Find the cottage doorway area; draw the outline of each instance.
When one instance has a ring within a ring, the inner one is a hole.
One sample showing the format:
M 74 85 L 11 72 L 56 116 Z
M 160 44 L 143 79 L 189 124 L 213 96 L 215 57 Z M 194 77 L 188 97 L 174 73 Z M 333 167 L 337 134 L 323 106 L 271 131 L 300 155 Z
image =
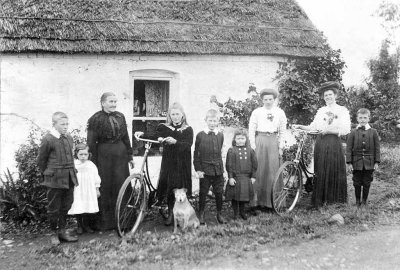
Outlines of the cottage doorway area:
M 164 80 L 148 80 L 136 79 L 134 82 L 134 97 L 133 108 L 132 135 L 136 131 L 143 131 L 147 134 L 154 135 L 158 124 L 165 122 L 169 104 L 170 81 Z M 133 145 L 136 150 L 137 155 L 142 155 L 144 151 L 143 144 L 139 142 L 135 142 L 133 138 Z M 160 151 L 159 146 L 153 145 L 149 155 L 159 155 Z
M 140 117 L 144 119 L 151 120 L 151 119 L 156 120 L 155 118 L 166 117 L 167 112 L 169 104 L 169 81 L 157 80 L 134 80 L 134 96 L 133 113 L 134 117 Z

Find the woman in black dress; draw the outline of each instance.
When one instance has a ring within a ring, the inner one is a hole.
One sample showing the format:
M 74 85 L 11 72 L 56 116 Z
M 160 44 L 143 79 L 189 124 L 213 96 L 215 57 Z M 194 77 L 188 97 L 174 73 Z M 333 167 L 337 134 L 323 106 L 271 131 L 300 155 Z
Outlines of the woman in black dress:
M 99 207 L 100 213 L 100 224 L 96 224 L 103 230 L 107 230 L 116 228 L 115 213 L 115 206 L 119 190 L 124 181 L 129 175 L 129 162 L 133 168 L 132 150 L 127 129 L 126 121 L 124 115 L 116 110 L 117 99 L 114 93 L 106 92 L 101 97 L 100 101 L 102 110 L 97 112 L 88 120 L 87 133 L 87 143 L 92 154 L 92 160 L 97 166 L 102 181 L 100 189 Z
M 168 218 L 165 223 L 167 226 L 172 224 L 173 220 L 173 216 L 172 212 L 175 200 L 173 189 L 178 188 L 187 188 L 187 196 L 191 196 L 192 190 L 191 167 L 191 147 L 193 143 L 193 129 L 187 124 L 186 117 L 182 106 L 178 103 L 174 103 L 168 110 L 167 119 L 167 123 L 158 125 L 156 132 L 156 138 L 164 143 L 157 195 L 159 203 L 167 199 L 168 209 Z M 149 137 L 141 132 L 136 132 L 134 137 Z
M 340 136 L 347 135 L 350 131 L 351 122 L 349 112 L 344 106 L 340 106 L 336 102 L 337 95 L 340 88 L 340 84 L 336 82 L 325 82 L 320 86 L 319 91 L 325 102 L 326 106 L 320 108 L 317 113 L 313 121 L 309 126 L 299 125 L 292 125 L 293 128 L 298 128 L 306 130 L 316 130 L 320 132 L 316 140 L 314 151 L 314 169 L 316 176 L 312 197 L 312 203 L 314 207 L 319 207 L 327 203 L 347 203 L 347 186 L 345 158 Z

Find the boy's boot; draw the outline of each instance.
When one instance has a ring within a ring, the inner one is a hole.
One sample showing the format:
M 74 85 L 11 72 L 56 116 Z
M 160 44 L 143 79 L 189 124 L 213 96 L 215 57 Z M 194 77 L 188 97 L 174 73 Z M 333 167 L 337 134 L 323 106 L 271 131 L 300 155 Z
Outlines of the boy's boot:
M 74 242 L 78 241 L 78 238 L 75 236 L 71 235 L 69 231 L 68 231 L 64 228 L 65 229 L 60 229 L 58 232 L 58 237 L 60 241 L 67 242 Z
M 369 192 L 370 186 L 365 186 L 367 185 L 363 186 L 362 202 L 363 205 L 367 206 L 367 201 Z
M 66 215 L 60 215 L 59 220 L 59 226 L 58 237 L 60 241 L 69 242 L 74 242 L 78 241 L 78 239 L 77 237 L 70 234 L 70 232 L 65 229 L 66 225 Z
M 361 186 L 355 186 L 355 193 L 356 201 L 356 205 L 358 208 L 361 204 L 360 200 L 361 196 Z
M 215 194 L 217 210 L 217 220 L 219 224 L 225 224 L 227 223 L 225 219 L 223 217 L 221 213 L 222 209 L 222 193 L 217 193 L 219 194 Z
M 58 237 L 57 229 L 58 225 L 58 218 L 49 218 L 50 227 L 52 231 L 50 238 L 50 241 L 52 246 L 56 246 L 60 245 L 60 241 Z
M 248 212 L 249 214 L 253 216 L 257 216 L 258 215 L 257 211 L 257 207 L 255 206 L 251 206 L 253 207 L 249 207 Z
M 232 206 L 234 215 L 233 216 L 233 220 L 236 220 L 238 217 L 238 212 L 239 208 L 238 210 L 239 204 L 238 206 L 238 201 L 234 200 L 232 200 Z
M 205 207 L 206 195 L 201 193 L 199 195 L 199 219 L 200 225 L 205 225 Z
M 80 215 L 74 215 L 76 216 L 77 226 L 76 232 L 79 236 L 80 235 L 83 233 L 83 215 L 79 214 Z
M 83 214 L 81 219 L 81 224 L 83 231 L 87 232 L 88 233 L 93 233 L 95 232 L 91 229 L 90 224 L 90 214 Z
M 174 202 L 174 198 L 170 196 L 168 198 L 168 217 L 164 223 L 167 226 L 169 226 L 173 224 L 173 212 Z
M 243 220 L 247 220 L 248 218 L 244 210 L 245 204 L 245 202 L 239 202 L 239 208 L 240 216 L 241 216 Z

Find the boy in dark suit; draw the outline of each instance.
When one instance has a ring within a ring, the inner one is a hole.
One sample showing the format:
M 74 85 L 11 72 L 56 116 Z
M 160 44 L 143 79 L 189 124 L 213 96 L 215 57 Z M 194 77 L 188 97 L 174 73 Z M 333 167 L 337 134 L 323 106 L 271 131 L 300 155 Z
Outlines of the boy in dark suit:
M 221 152 L 224 140 L 224 137 L 223 133 L 217 130 L 219 120 L 217 110 L 211 109 L 207 111 L 205 120 L 207 124 L 207 129 L 198 133 L 195 140 L 194 161 L 194 167 L 200 179 L 199 206 L 199 218 L 200 224 L 205 225 L 204 215 L 206 196 L 208 193 L 211 185 L 213 187 L 213 191 L 215 195 L 217 210 L 217 222 L 224 225 L 226 221 L 221 214 L 222 209 L 224 180 L 223 174 L 224 170 Z
M 370 117 L 370 110 L 362 108 L 357 111 L 357 119 L 358 125 L 350 134 L 347 139 L 346 160 L 353 172 L 353 184 L 355 188 L 356 204 L 358 206 L 367 204 L 368 195 L 371 183 L 373 180 L 373 174 L 374 170 L 378 169 L 378 165 L 380 162 L 380 148 L 379 137 L 376 129 L 370 127 L 369 123 Z M 362 203 L 361 200 L 361 188 L 362 190 Z
M 43 185 L 47 187 L 47 196 L 48 202 L 47 211 L 50 227 L 53 232 L 51 236 L 51 241 L 52 245 L 59 245 L 60 241 L 71 242 L 78 241 L 77 237 L 72 235 L 65 229 L 66 225 L 67 214 L 72 205 L 74 186 L 78 185 L 74 163 L 73 154 L 73 138 L 67 133 L 68 125 L 68 118 L 66 114 L 62 112 L 55 112 L 52 117 L 53 127 L 50 132 L 43 137 L 39 150 L 37 161 L 39 167 L 44 177 Z

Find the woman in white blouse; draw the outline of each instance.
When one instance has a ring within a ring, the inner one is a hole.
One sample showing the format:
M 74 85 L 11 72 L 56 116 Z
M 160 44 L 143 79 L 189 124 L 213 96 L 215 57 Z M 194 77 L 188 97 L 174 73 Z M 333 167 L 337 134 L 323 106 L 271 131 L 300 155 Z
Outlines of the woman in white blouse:
M 336 104 L 336 99 L 340 84 L 336 82 L 325 82 L 320 86 L 319 91 L 325 101 L 326 105 L 318 110 L 313 122 L 309 126 L 299 125 L 293 125 L 293 128 L 298 128 L 306 130 L 316 130 L 320 132 L 315 143 L 314 154 L 314 170 L 316 177 L 312 198 L 312 203 L 316 208 L 326 203 L 347 203 L 347 184 L 346 175 L 345 158 L 340 138 L 341 135 L 347 135 L 350 131 L 351 125 L 349 111 L 344 107 Z
M 287 119 L 284 111 L 276 106 L 276 99 L 278 95 L 278 91 L 271 89 L 265 89 L 260 91 L 260 97 L 264 105 L 261 107 L 254 110 L 251 115 L 249 122 L 249 138 L 251 147 L 255 149 L 258 165 L 256 176 L 256 183 L 255 190 L 257 191 L 252 206 L 257 206 L 263 211 L 269 211 L 272 207 L 272 201 L 271 194 L 272 184 L 276 173 L 280 165 L 280 156 L 284 142 L 279 140 L 281 139 L 284 132 L 286 131 Z

